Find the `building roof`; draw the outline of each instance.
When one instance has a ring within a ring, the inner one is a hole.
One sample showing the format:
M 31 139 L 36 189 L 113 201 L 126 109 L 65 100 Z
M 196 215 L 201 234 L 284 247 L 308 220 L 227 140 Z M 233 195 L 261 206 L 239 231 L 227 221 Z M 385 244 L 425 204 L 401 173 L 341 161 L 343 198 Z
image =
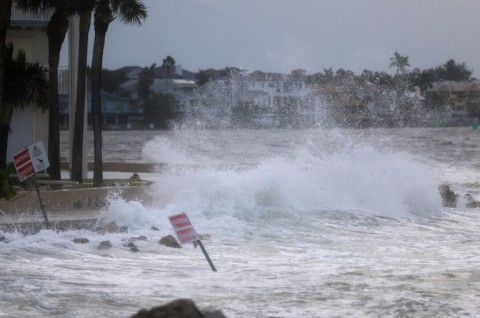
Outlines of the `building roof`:
M 53 12 L 52 10 L 32 11 L 25 11 L 17 7 L 15 1 L 12 6 L 11 15 L 10 27 L 42 27 L 42 28 L 47 26 L 51 16 L 52 16 Z

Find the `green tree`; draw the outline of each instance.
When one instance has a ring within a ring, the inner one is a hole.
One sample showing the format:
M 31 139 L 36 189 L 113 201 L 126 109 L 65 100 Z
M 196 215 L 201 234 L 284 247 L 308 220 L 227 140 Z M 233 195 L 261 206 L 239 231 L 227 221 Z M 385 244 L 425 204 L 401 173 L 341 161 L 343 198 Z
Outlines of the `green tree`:
M 154 119 L 155 114 L 155 110 L 153 94 L 151 87 L 155 79 L 155 70 L 156 64 L 153 64 L 149 67 L 145 67 L 139 75 L 137 86 L 137 94 L 142 103 L 144 114 L 144 119 L 146 124 L 152 123 Z
M 390 59 L 391 63 L 390 64 L 390 68 L 396 68 L 396 74 L 404 74 L 407 72 L 407 68 L 411 66 L 410 65 L 408 61 L 408 56 L 403 56 L 401 55 L 396 51 L 392 57 Z
M 162 66 L 166 69 L 167 81 L 166 89 L 168 92 L 169 86 L 169 81 L 171 77 L 171 73 L 173 68 L 174 68 L 176 62 L 174 58 L 169 55 L 164 59 L 163 58 L 163 62 Z
M 123 91 L 120 85 L 128 80 L 125 71 L 119 70 L 102 69 L 102 76 L 101 89 L 113 95 L 122 96 L 130 96 L 124 91 Z M 91 79 L 91 68 L 87 66 L 87 77 Z
M 17 6 L 26 11 L 40 11 L 48 9 L 52 9 L 53 13 L 47 25 L 48 48 L 49 80 L 49 93 L 48 97 L 49 101 L 49 126 L 48 149 L 48 155 L 50 163 L 50 167 L 48 171 L 52 180 L 57 180 L 61 179 L 60 162 L 60 143 L 59 120 L 58 80 L 58 68 L 61 50 L 69 25 L 69 18 L 72 13 L 72 9 L 70 1 L 64 0 L 16 0 Z
M 196 74 L 196 78 L 197 84 L 201 86 L 205 84 L 212 78 L 215 76 L 216 72 L 214 69 L 209 69 L 205 70 L 198 70 L 200 71 Z
M 0 113 L 1 135 L 0 140 L 0 168 L 6 169 L 8 140 L 13 113 L 16 108 L 22 108 L 26 105 L 32 104 L 45 110 L 48 106 L 48 83 L 46 79 L 46 69 L 38 63 L 27 63 L 24 51 L 18 51 L 14 59 L 13 45 L 9 45 L 4 50 L 4 57 L 5 65 L 3 85 L 4 89 L 2 98 L 3 102 L 2 110 Z
M 466 65 L 465 63 L 457 64 L 452 58 L 443 65 L 439 67 L 435 68 L 434 72 L 437 80 L 443 79 L 441 80 L 460 81 L 466 81 L 470 79 L 472 72 Z
M 93 119 L 94 141 L 94 172 L 93 185 L 97 187 L 103 183 L 102 143 L 101 126 L 101 80 L 104 48 L 106 35 L 110 24 L 117 16 L 123 22 L 129 24 L 140 24 L 147 18 L 147 10 L 145 6 L 141 1 L 135 0 L 98 0 L 98 4 L 95 10 L 94 19 L 94 24 L 95 34 L 91 68 L 92 66 L 92 107 Z

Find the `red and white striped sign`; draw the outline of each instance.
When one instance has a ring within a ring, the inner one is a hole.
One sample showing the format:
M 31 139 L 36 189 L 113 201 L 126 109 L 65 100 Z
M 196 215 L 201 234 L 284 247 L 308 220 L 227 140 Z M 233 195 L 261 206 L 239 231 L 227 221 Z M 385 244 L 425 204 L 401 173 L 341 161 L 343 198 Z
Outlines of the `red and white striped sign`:
M 169 217 L 170 222 L 175 231 L 176 234 L 181 243 L 184 244 L 186 243 L 200 240 L 199 236 L 196 232 L 188 217 L 184 212 L 179 214 L 175 215 Z
M 26 148 L 25 149 L 14 155 L 13 160 L 14 158 L 14 163 L 20 182 L 21 182 L 30 177 L 35 173 L 34 169 L 32 164 L 30 155 L 29 150 L 30 149 Z
M 35 173 L 37 173 L 46 169 L 49 167 L 49 163 L 43 143 L 40 141 L 32 145 L 31 145 L 17 153 L 13 157 L 13 161 L 20 181 L 24 181 L 26 179 L 30 177 Z

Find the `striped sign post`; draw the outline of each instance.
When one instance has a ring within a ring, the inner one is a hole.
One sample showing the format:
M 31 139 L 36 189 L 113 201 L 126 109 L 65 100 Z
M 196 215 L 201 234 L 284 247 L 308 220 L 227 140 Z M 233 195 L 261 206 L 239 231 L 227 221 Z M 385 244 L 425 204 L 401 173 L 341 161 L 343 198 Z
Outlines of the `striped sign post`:
M 42 201 L 37 181 L 36 174 L 37 173 L 46 169 L 50 166 L 44 146 L 42 141 L 36 143 L 25 148 L 18 153 L 14 154 L 13 159 L 14 165 L 16 169 L 19 180 L 21 182 L 31 177 L 33 181 L 37 194 L 40 206 L 44 217 L 45 223 L 47 230 L 49 227 L 49 223 L 45 207 Z
M 179 214 L 173 215 L 169 217 L 170 222 L 181 244 L 185 244 L 190 242 L 194 242 L 193 243 L 195 247 L 199 245 L 204 255 L 212 270 L 213 271 L 217 271 L 210 258 L 199 236 L 193 227 L 188 217 L 184 212 Z

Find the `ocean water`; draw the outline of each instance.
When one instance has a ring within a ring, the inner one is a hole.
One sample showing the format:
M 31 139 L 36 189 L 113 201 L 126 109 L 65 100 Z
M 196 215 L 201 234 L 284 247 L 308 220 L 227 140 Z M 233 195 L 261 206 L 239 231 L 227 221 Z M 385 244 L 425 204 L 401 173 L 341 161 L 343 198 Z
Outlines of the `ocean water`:
M 153 174 L 141 174 L 142 178 L 154 181 L 151 191 L 154 200 L 150 205 L 113 198 L 103 212 L 105 219 L 129 227 L 129 233 L 99 235 L 86 231 L 54 232 L 44 231 L 32 236 L 3 233 L 9 243 L 0 243 L 0 317 L 129 317 L 142 308 L 150 308 L 178 298 L 192 298 L 201 309 L 221 309 L 227 317 L 473 317 L 480 315 L 480 209 L 466 209 L 464 195 L 468 193 L 480 201 L 480 131 L 469 128 L 439 128 L 344 130 L 315 128 L 307 130 L 205 130 L 104 132 L 105 161 L 151 162 L 168 163 L 168 168 Z M 162 236 L 173 233 L 167 217 L 182 212 L 187 213 L 197 232 L 207 237 L 203 242 L 218 272 L 212 272 L 201 251 L 188 244 L 179 249 L 168 248 L 157 243 Z M 458 208 L 443 208 L 438 189 L 439 184 L 448 184 L 459 196 Z M 141 252 L 133 254 L 126 245 L 129 239 L 142 235 L 148 239 L 135 242 Z M 111 240 L 113 248 L 101 251 L 97 247 L 103 240 Z M 73 243 L 75 237 L 87 237 L 91 242 L 83 245 Z

